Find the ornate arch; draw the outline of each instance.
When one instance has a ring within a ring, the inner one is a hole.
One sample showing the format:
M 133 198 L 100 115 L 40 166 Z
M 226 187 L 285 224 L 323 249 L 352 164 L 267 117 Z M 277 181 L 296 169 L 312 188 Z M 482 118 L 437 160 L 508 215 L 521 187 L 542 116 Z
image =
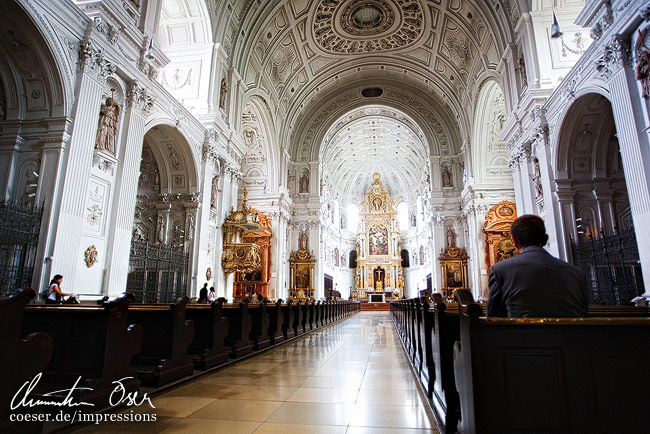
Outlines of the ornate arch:
M 472 161 L 465 166 L 469 168 L 468 176 L 473 177 L 478 184 L 488 183 L 495 183 L 502 184 L 506 182 L 511 185 L 512 181 L 511 171 L 508 165 L 509 154 L 506 142 L 501 139 L 500 134 L 506 119 L 505 98 L 498 83 L 491 80 L 482 85 L 478 98 L 475 110 L 473 136 L 470 143 L 471 151 L 466 157 Z

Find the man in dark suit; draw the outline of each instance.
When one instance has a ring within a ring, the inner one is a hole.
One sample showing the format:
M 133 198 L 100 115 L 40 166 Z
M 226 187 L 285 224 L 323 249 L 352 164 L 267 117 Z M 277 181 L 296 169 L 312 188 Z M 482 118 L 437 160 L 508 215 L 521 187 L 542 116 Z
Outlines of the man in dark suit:
M 208 299 L 208 287 L 207 289 L 208 283 L 206 282 L 199 292 L 199 297 L 197 301 L 199 303 L 207 303 Z
M 489 296 L 487 308 L 487 316 L 501 317 L 586 317 L 590 296 L 586 276 L 580 269 L 550 255 L 543 247 L 548 240 L 543 220 L 536 215 L 524 215 L 515 220 L 510 229 L 512 240 L 519 254 L 496 264 L 491 267 L 489 279 Z

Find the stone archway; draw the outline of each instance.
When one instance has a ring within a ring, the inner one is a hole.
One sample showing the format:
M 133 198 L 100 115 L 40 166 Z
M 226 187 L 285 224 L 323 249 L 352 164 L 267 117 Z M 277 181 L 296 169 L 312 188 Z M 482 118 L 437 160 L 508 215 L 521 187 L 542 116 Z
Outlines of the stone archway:
M 609 304 L 622 304 L 643 293 L 643 283 L 630 204 L 614 118 L 610 101 L 599 94 L 587 94 L 577 99 L 567 112 L 560 130 L 555 176 L 555 182 L 559 199 L 559 208 L 570 257 L 574 263 L 586 272 L 592 283 L 594 301 Z
M 127 289 L 135 294 L 137 299 L 144 302 L 166 302 L 188 293 L 190 284 L 188 276 L 197 225 L 199 196 L 196 192 L 197 176 L 188 143 L 178 130 L 165 125 L 153 126 L 145 135 L 143 147 L 133 228 L 127 285 Z

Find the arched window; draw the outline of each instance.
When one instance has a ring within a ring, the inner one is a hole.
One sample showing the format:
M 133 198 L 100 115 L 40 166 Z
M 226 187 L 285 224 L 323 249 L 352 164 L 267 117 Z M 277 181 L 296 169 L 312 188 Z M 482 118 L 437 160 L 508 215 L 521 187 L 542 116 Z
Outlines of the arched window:
M 406 230 L 409 228 L 409 224 L 408 207 L 407 203 L 403 201 L 398 204 L 397 209 L 398 219 L 400 230 Z
M 347 226 L 348 230 L 354 233 L 358 231 L 360 209 L 357 205 L 352 203 L 347 206 Z
M 349 268 L 357 268 L 357 251 L 355 250 L 351 250 L 349 254 Z
M 402 249 L 401 252 L 401 257 L 402 261 L 401 264 L 402 268 L 405 268 L 410 267 L 410 258 L 408 250 L 404 249 Z

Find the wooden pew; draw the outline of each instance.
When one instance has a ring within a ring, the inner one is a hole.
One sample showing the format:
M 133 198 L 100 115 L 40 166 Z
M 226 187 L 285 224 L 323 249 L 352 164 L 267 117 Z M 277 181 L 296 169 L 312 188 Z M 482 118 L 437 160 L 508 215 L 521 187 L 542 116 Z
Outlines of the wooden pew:
M 223 307 L 222 302 L 214 302 L 209 305 L 203 304 L 188 304 L 186 310 L 186 318 L 193 321 L 195 326 L 195 330 L 194 337 L 189 347 L 188 352 L 196 369 L 204 370 L 218 365 L 227 362 L 229 358 L 229 351 L 224 342 L 228 333 L 229 325 L 228 319 L 223 316 Z
M 595 305 L 590 305 L 588 309 L 588 317 L 650 317 L 650 306 L 627 306 Z
M 431 344 L 433 369 L 433 381 L 431 385 L 431 402 L 438 419 L 444 426 L 446 433 L 455 433 L 460 419 L 460 403 L 455 381 L 454 366 L 453 362 L 455 342 L 459 340 L 460 336 L 458 304 L 445 303 L 441 294 L 433 294 L 433 316 L 434 322 L 429 340 Z
M 420 299 L 416 298 L 412 300 L 411 308 L 413 311 L 413 335 L 412 337 L 414 341 L 413 360 L 413 365 L 417 374 L 419 374 L 422 368 L 423 353 L 422 346 L 422 308 Z
M 250 335 L 252 327 L 252 318 L 248 311 L 248 301 L 245 300 L 237 304 L 223 304 L 223 315 L 229 319 L 229 329 L 225 340 L 225 344 L 230 350 L 230 357 L 235 358 L 241 357 L 252 352 L 253 346 L 250 340 Z
M 0 335 L 2 339 L 2 345 L 0 345 L 0 389 L 0 432 L 14 432 L 33 433 L 42 431 L 43 422 L 10 422 L 10 413 L 37 413 L 29 409 L 12 412 L 10 410 L 10 402 L 20 388 L 35 375 L 45 370 L 50 359 L 52 348 L 52 341 L 47 334 L 38 332 L 30 334 L 23 339 L 21 331 L 25 306 L 37 295 L 33 289 L 24 289 L 12 297 L 0 298 Z
M 650 405 L 650 318 L 484 318 L 482 309 L 476 303 L 468 302 L 460 306 L 460 341 L 455 350 L 456 383 L 460 394 L 462 415 L 458 431 L 463 434 L 521 433 L 526 432 L 565 433 L 616 433 L 620 434 L 648 432 L 649 424 L 644 413 L 638 413 Z
M 131 296 L 125 296 L 112 301 L 105 301 L 100 305 L 31 305 L 26 307 L 22 323 L 22 335 L 40 331 L 48 334 L 52 340 L 52 356 L 35 391 L 36 394 L 68 389 L 81 377 L 74 395 L 77 402 L 82 401 L 94 404 L 97 409 L 109 407 L 109 397 L 116 386 L 114 382 L 120 380 L 127 393 L 138 391 L 141 384 L 130 364 L 134 355 L 139 352 L 143 344 L 143 330 L 141 326 L 130 321 L 127 315 Z M 68 392 L 52 395 L 63 401 Z
M 306 303 L 306 309 L 307 311 L 305 327 L 306 331 L 310 331 L 315 329 L 316 327 L 316 320 L 315 316 L 316 312 L 315 305 L 315 301 L 311 300 Z
M 185 376 L 191 375 L 193 371 L 193 361 L 188 355 L 188 348 L 194 337 L 195 325 L 193 321 L 185 319 L 187 302 L 190 300 L 186 297 L 181 297 L 175 302 L 168 305 L 160 304 L 132 304 L 128 310 L 128 322 L 142 325 L 144 332 L 143 342 L 141 351 L 132 359 L 131 366 L 137 373 L 142 384 L 158 387 Z
M 282 308 L 282 304 L 283 300 L 280 299 L 274 304 L 267 305 L 267 310 L 269 313 L 269 336 L 271 341 L 271 345 L 276 345 L 284 340 L 283 323 L 284 325 L 284 314 Z
M 304 333 L 304 330 L 302 325 L 304 316 L 304 313 L 302 307 L 302 301 L 298 301 L 297 303 L 292 306 L 294 317 L 292 324 L 292 327 L 294 331 L 294 336 L 298 336 Z
M 309 300 L 308 300 L 303 303 L 302 304 L 301 309 L 303 314 L 301 324 L 300 322 L 300 326 L 302 329 L 302 333 L 305 333 L 310 330 L 309 325 L 308 327 L 309 315 Z
M 421 297 L 420 301 L 421 305 L 421 317 L 420 340 L 422 351 L 422 363 L 420 373 L 420 380 L 425 389 L 427 396 L 431 399 L 434 380 L 435 380 L 435 371 L 433 359 L 432 339 L 431 339 L 435 322 L 435 317 L 434 312 L 430 307 L 429 300 L 425 297 Z
M 282 329 L 283 329 L 284 339 L 287 340 L 292 338 L 296 335 L 293 327 L 294 321 L 294 311 L 292 306 L 294 301 L 288 300 L 286 304 L 282 305 L 283 315 L 284 319 Z
M 252 319 L 252 325 L 250 333 L 250 339 L 253 346 L 253 350 L 258 350 L 270 347 L 271 341 L 269 334 L 269 327 L 270 317 L 267 308 L 266 301 L 259 304 L 253 303 L 248 303 L 248 311 Z
M 315 307 L 316 311 L 316 317 L 315 315 L 316 323 L 316 327 L 320 327 L 324 326 L 324 322 L 323 320 L 324 314 L 324 310 L 323 301 L 319 300 L 316 305 Z

